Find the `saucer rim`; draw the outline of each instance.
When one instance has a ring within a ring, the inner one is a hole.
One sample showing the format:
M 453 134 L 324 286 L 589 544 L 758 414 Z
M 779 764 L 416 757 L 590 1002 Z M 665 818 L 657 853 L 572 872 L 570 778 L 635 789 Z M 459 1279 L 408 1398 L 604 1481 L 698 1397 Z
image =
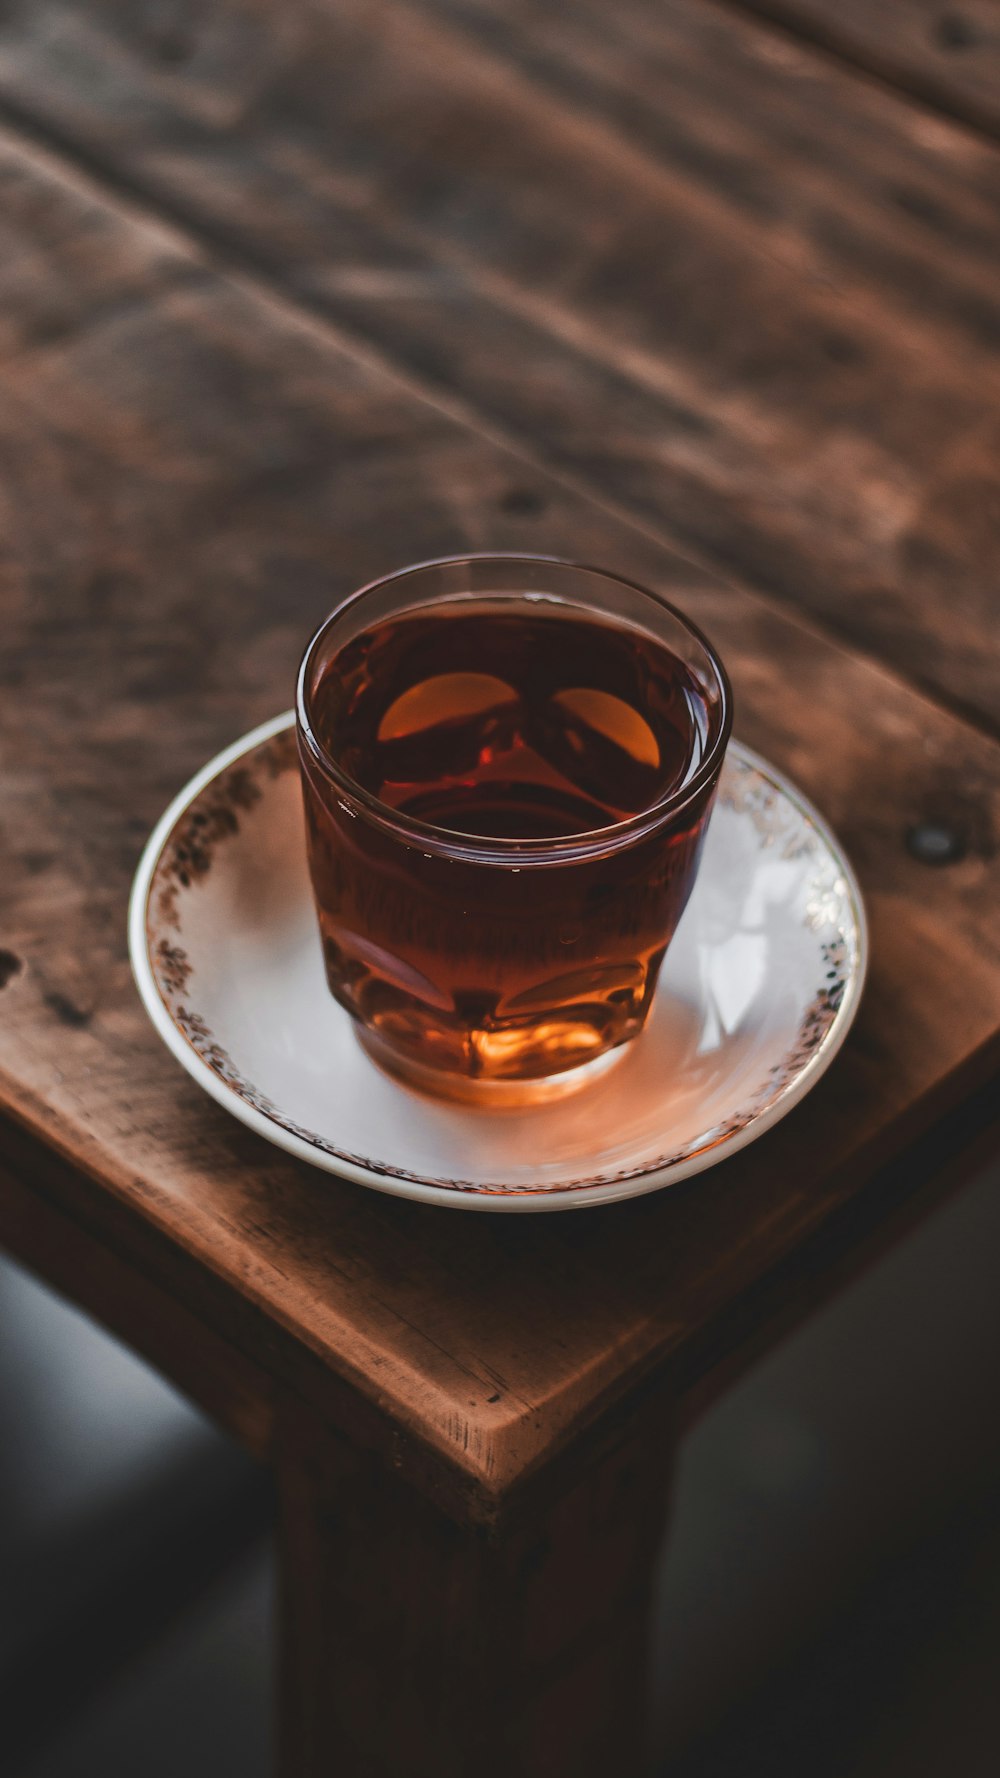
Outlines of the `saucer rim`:
M 828 824 L 793 782 L 759 753 L 732 737 L 726 757 L 736 756 L 763 775 L 793 805 L 824 842 L 845 881 L 856 934 L 856 955 L 840 1005 L 824 1038 L 777 1098 L 736 1132 L 681 1159 L 620 1180 L 561 1188 L 546 1186 L 477 1192 L 373 1171 L 348 1158 L 330 1154 L 284 1126 L 248 1102 L 212 1070 L 180 1030 L 162 998 L 150 961 L 147 924 L 149 896 L 159 860 L 175 829 L 196 797 L 223 772 L 257 747 L 294 726 L 294 710 L 287 710 L 248 731 L 206 762 L 177 793 L 151 831 L 136 867 L 128 908 L 128 946 L 133 976 L 144 1007 L 159 1036 L 190 1077 L 229 1113 L 266 1140 L 320 1170 L 382 1192 L 448 1208 L 532 1213 L 599 1206 L 659 1190 L 715 1166 L 766 1133 L 800 1102 L 823 1075 L 843 1045 L 860 1005 L 869 965 L 869 929 L 863 901 L 854 870 Z

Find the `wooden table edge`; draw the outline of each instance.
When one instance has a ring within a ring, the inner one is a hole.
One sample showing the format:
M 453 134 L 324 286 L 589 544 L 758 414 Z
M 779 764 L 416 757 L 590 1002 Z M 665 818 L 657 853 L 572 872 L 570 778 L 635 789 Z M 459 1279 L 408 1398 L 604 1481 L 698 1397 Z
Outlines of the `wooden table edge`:
M 542 1440 L 523 1437 L 535 1417 L 523 1409 L 476 1454 L 420 1425 L 414 1403 L 380 1397 L 338 1369 L 131 1202 L 97 1166 L 66 1157 L 64 1135 L 51 1121 L 13 1112 L 0 1120 L 0 1243 L 141 1354 L 263 1461 L 280 1465 L 281 1422 L 289 1414 L 378 1454 L 456 1517 L 497 1525 L 538 1493 L 564 1484 L 565 1474 L 614 1435 L 615 1425 L 660 1403 L 664 1412 L 688 1421 L 737 1374 L 871 1261 L 908 1223 L 927 1212 L 1000 1142 L 997 1078 L 1000 1044 L 989 1044 L 960 1072 L 970 1077 L 968 1095 L 933 1125 L 934 1103 L 925 1105 L 924 1127 L 896 1152 L 885 1152 L 863 1191 L 832 1212 L 813 1233 L 675 1351 L 656 1352 Z

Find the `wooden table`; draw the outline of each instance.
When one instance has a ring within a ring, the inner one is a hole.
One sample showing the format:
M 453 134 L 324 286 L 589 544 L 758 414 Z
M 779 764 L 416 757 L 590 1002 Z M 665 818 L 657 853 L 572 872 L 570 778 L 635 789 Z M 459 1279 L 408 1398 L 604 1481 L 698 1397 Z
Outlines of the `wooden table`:
M 3 588 L 0 1240 L 143 1352 L 276 1469 L 281 1503 L 284 1778 L 505 1778 L 626 1772 L 639 1766 L 644 1612 L 676 1436 L 704 1400 L 937 1195 L 990 1137 L 1000 1020 L 1000 671 L 995 610 L 1000 538 L 1000 6 L 980 0 L 944 14 L 923 0 L 877 10 L 861 0 L 618 0 L 303 0 L 121 5 L 109 0 L 31 0 L 0 23 L 0 487 Z M 667 589 L 718 639 L 736 681 L 739 733 L 796 777 L 845 839 L 869 901 L 874 962 L 862 1014 L 841 1058 L 811 1098 L 756 1146 L 685 1186 L 617 1208 L 543 1219 L 447 1215 L 331 1180 L 277 1153 L 205 1100 L 156 1041 L 132 990 L 125 950 L 126 893 L 144 836 L 174 790 L 219 746 L 286 705 L 301 643 L 337 595 L 410 558 L 493 546 L 572 553 Z

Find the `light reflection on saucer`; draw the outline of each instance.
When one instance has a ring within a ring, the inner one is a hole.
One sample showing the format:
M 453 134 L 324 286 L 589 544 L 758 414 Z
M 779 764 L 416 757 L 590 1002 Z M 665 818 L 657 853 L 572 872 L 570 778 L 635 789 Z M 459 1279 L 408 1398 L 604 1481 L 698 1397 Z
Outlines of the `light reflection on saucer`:
M 622 1059 L 575 1094 L 538 1105 L 489 1109 L 434 1099 L 387 1076 L 362 1049 L 349 1018 L 327 992 L 304 855 L 300 790 L 285 717 L 249 735 L 204 769 L 173 804 L 149 842 L 135 881 L 129 943 L 140 992 L 159 1032 L 189 1073 L 222 1105 L 270 1140 L 318 1166 L 388 1191 L 461 1207 L 520 1210 L 570 1207 L 636 1195 L 713 1164 L 773 1124 L 821 1074 L 845 1036 L 858 1004 L 866 958 L 864 918 L 854 878 L 834 839 L 792 786 L 735 741 L 730 748 L 698 882 L 667 958 L 647 1028 Z M 175 848 L 195 817 L 201 833 L 218 830 L 203 867 L 186 885 L 176 867 Z M 232 820 L 215 819 L 232 782 L 242 799 Z

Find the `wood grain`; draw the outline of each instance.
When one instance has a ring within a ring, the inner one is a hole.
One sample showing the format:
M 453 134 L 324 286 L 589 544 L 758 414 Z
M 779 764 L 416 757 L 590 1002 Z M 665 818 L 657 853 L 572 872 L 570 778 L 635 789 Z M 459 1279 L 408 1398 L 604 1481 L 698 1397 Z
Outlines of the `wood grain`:
M 842 57 L 916 96 L 922 101 L 995 136 L 1000 136 L 1000 7 L 995 0 L 908 0 L 888 7 L 869 4 L 864 0 L 737 0 L 737 4 Z
M 168 1284 L 156 1280 L 144 1270 L 134 1250 L 125 1259 L 116 1251 L 107 1227 L 96 1234 L 64 1208 L 75 1184 L 71 1167 L 31 1144 L 17 1128 L 6 1127 L 0 1139 L 5 1161 L 0 1167 L 0 1238 L 4 1251 L 41 1276 L 158 1369 L 256 1457 L 265 1462 L 274 1457 L 274 1378 L 193 1310 L 174 1268 Z
M 658 1551 L 668 1510 L 672 1460 L 669 1416 L 645 1417 L 641 1428 L 624 1428 L 612 1446 L 543 1511 L 505 1528 L 503 1536 L 454 1522 L 384 1468 L 290 1420 L 282 1432 L 279 1545 L 284 1583 L 280 1612 L 283 1670 L 280 1772 L 290 1778 L 324 1778 L 341 1770 L 356 1778 L 469 1778 L 542 1778 L 569 1771 L 577 1778 L 638 1778 L 646 1768 L 648 1639 Z
M 13 249 L 0 265 L 0 312 L 13 277 L 29 318 L 61 275 L 73 237 L 101 241 L 103 306 L 78 299 L 78 319 L 47 344 L 11 338 L 0 421 L 5 640 L 0 718 L 3 913 L 2 1100 L 28 1134 L 4 1150 L 18 1176 L 188 1309 L 294 1399 L 469 1512 L 489 1519 L 523 1481 L 655 1375 L 680 1388 L 768 1319 L 798 1258 L 849 1209 L 881 1206 L 870 1177 L 994 1072 L 998 1056 L 1000 748 L 889 675 L 749 596 L 726 588 L 427 403 L 286 306 L 228 278 L 0 135 L 0 169 L 23 195 L 6 216 Z M 831 1075 L 768 1139 L 687 1187 L 604 1211 L 549 1218 L 468 1218 L 393 1200 L 320 1175 L 271 1149 L 204 1098 L 165 1053 L 146 1022 L 129 977 L 125 946 L 126 893 L 144 836 L 175 788 L 221 744 L 286 704 L 301 644 L 337 595 L 394 563 L 456 549 L 531 545 L 595 559 L 671 592 L 716 638 L 733 672 L 740 734 L 794 774 L 844 836 L 859 871 L 873 922 L 873 972 L 859 1023 Z M 962 860 L 933 870 L 907 853 L 906 828 L 924 817 L 959 823 Z M 73 1163 L 45 1173 L 49 1153 Z
M 223 0 L 183 27 L 111 1 L 40 0 L 0 26 L 0 96 L 8 110 L 195 230 L 231 262 L 258 270 L 503 437 L 682 549 L 815 618 L 994 729 L 1000 729 L 1000 677 L 990 565 L 1000 539 L 998 406 L 1000 151 L 736 11 L 701 0 L 550 6 L 543 0 L 294 0 L 277 11 L 252 0 Z

